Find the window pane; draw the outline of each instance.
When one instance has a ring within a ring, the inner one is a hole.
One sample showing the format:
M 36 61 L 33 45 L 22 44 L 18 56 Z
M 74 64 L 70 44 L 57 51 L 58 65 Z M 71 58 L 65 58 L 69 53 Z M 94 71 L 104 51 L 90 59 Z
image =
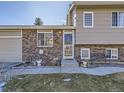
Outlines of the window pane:
M 64 41 L 65 39 L 64 43 L 67 44 L 72 44 L 72 34 L 65 34 L 64 37 Z
M 92 13 L 85 13 L 85 26 L 92 26 Z
M 44 34 L 42 32 L 41 37 L 41 45 L 44 45 Z
M 47 46 L 51 46 L 53 41 L 52 37 L 52 33 L 46 33 L 46 44 Z
M 44 33 L 44 46 L 48 45 L 46 43 L 46 33 Z
M 112 12 L 112 26 L 124 26 L 124 12 Z
M 111 58 L 111 50 L 106 50 L 106 58 Z
M 43 46 L 44 44 L 44 33 L 38 33 L 38 44 L 39 46 Z
M 89 55 L 90 49 L 82 49 L 81 52 L 81 59 L 90 59 L 90 53 Z
M 124 26 L 124 12 L 119 12 L 118 15 L 118 26 Z
M 82 50 L 82 57 L 88 57 L 88 50 Z
M 118 54 L 118 50 L 117 49 L 113 49 L 112 52 L 112 54 L 117 55 Z
M 112 12 L 112 26 L 117 26 L 117 12 Z
M 117 56 L 116 55 L 112 55 L 112 58 L 117 58 Z
M 118 49 L 113 49 L 112 52 L 112 58 L 118 58 Z
M 118 57 L 118 49 L 112 48 L 111 49 L 107 49 L 106 52 L 106 58 L 115 59 L 119 58 Z
M 45 33 L 38 33 L 38 45 L 41 46 L 51 46 L 53 43 L 53 34 L 52 33 L 48 33 L 44 32 Z

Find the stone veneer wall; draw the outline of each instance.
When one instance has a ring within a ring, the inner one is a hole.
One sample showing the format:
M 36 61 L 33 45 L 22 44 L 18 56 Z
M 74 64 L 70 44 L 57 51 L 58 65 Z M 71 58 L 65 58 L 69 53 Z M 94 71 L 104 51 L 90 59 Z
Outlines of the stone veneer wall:
M 22 58 L 24 62 L 31 60 L 32 57 L 33 61 L 35 61 L 41 59 L 42 59 L 45 65 L 56 65 L 56 63 L 55 59 L 58 58 L 60 61 L 62 57 L 62 48 L 63 50 L 62 45 L 63 44 L 62 41 L 63 43 L 62 38 L 62 30 L 53 30 L 53 47 L 37 47 L 37 30 L 23 30 L 22 33 Z M 42 49 L 43 50 L 43 54 L 41 56 L 39 53 L 39 49 Z
M 105 48 L 118 48 L 118 58 L 119 56 L 118 60 L 116 60 L 114 61 L 124 62 L 124 45 L 75 45 L 75 57 L 79 63 L 80 61 L 81 63 L 80 49 L 83 48 L 90 48 L 91 55 L 90 53 L 90 55 L 92 60 L 99 62 L 100 62 L 101 59 L 101 63 L 103 61 L 105 61 Z

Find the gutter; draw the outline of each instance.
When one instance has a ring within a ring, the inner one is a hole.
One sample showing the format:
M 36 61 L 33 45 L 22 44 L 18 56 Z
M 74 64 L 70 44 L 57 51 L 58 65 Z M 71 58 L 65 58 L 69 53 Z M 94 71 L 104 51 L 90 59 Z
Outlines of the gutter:
M 66 29 L 64 30 L 68 29 L 66 30 L 71 29 L 75 29 L 75 27 L 73 26 L 51 26 L 53 25 L 49 26 L 31 26 L 21 25 L 23 26 L 19 25 L 21 26 L 15 25 L 3 25 L 5 26 L 0 26 L 0 30 L 10 30 L 17 29 L 15 30 L 22 29 L 20 30 L 25 29 Z

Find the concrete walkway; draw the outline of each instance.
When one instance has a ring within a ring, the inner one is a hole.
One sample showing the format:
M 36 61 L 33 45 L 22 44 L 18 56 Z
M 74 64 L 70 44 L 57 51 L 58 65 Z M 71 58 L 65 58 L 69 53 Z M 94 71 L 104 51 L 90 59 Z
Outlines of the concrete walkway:
M 103 76 L 109 74 L 111 74 L 119 72 L 124 72 L 124 68 L 122 67 L 98 67 L 94 68 L 81 68 L 82 72 L 88 74 L 94 75 Z
M 76 67 L 60 67 L 62 68 L 58 67 L 37 67 L 33 68 L 27 68 L 23 69 L 25 68 L 21 69 L 22 68 L 18 69 L 17 68 L 9 70 L 6 74 L 7 75 L 12 76 L 26 74 L 46 74 L 61 73 L 82 73 L 94 75 L 104 76 L 104 75 L 120 72 L 124 72 L 124 68 L 120 67 L 102 67 L 90 68 Z

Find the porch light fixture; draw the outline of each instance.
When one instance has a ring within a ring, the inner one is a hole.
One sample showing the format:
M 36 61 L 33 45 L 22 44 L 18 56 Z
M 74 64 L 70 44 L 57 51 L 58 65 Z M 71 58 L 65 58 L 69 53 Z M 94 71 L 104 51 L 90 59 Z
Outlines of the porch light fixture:
M 59 34 L 61 34 L 61 31 L 59 31 Z

